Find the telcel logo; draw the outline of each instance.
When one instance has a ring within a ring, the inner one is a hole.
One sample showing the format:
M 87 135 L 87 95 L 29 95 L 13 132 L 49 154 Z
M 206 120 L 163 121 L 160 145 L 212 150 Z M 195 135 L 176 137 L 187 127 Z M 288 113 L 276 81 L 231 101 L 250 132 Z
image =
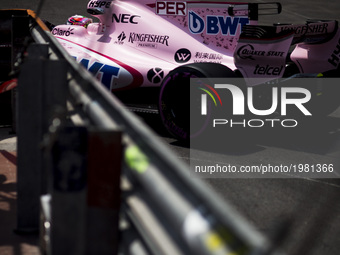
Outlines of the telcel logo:
M 280 116 L 287 116 L 287 105 L 293 105 L 307 117 L 312 115 L 304 105 L 305 104 L 310 101 L 311 97 L 310 91 L 304 88 L 294 87 L 280 87 L 282 88 L 272 87 L 272 99 L 270 108 L 266 109 L 256 109 L 254 105 L 254 98 L 253 87 L 247 87 L 247 95 L 245 96 L 243 91 L 235 85 L 229 84 L 216 84 L 212 87 L 216 90 L 212 90 L 219 99 L 222 107 L 222 102 L 219 96 L 221 93 L 218 94 L 215 92 L 223 90 L 232 95 L 232 112 L 233 116 L 242 116 L 246 115 L 245 105 L 246 101 L 249 112 L 257 116 L 268 116 L 273 114 L 278 111 L 279 101 L 280 98 Z M 275 122 L 281 122 L 281 125 L 285 127 L 294 127 L 298 124 L 296 120 L 292 119 L 287 120 L 277 119 L 251 119 L 247 120 L 245 119 L 240 122 L 236 122 L 231 119 L 230 120 L 224 119 L 213 119 L 213 127 L 223 124 L 223 125 L 228 124 L 232 127 L 237 125 L 253 127 L 262 127 L 266 122 L 270 123 L 273 128 Z M 206 115 L 208 111 L 207 102 L 207 94 L 212 98 L 216 106 L 216 102 L 213 98 L 213 93 L 208 93 L 204 94 L 201 94 L 201 116 Z M 288 126 L 287 122 L 294 124 Z M 291 94 L 294 94 L 294 97 L 290 97 Z M 281 97 L 279 98 L 279 89 Z M 297 99 L 297 95 L 299 95 Z

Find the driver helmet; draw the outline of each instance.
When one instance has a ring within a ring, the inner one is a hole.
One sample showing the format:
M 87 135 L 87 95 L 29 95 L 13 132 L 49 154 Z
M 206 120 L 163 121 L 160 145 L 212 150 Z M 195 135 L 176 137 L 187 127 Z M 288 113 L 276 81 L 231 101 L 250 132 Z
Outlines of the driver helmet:
M 73 15 L 75 16 L 71 16 L 67 21 L 67 25 L 75 25 L 82 26 L 86 28 L 87 28 L 88 25 L 94 21 L 90 18 L 84 17 L 86 16 L 78 15 Z

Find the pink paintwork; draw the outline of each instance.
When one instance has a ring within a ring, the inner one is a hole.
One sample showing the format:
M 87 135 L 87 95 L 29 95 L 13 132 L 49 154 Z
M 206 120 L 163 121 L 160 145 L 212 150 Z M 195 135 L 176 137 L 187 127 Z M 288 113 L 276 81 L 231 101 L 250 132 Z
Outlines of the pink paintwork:
M 112 90 L 125 89 L 142 86 L 159 86 L 169 71 L 184 63 L 199 62 L 217 62 L 235 70 L 233 55 L 242 26 L 246 24 L 257 24 L 256 20 L 250 20 L 245 12 L 243 16 L 233 17 L 228 16 L 228 8 L 232 4 L 224 3 L 187 2 L 179 7 L 180 15 L 163 15 L 160 5 L 151 0 L 134 1 L 122 0 L 114 1 L 90 1 L 87 8 L 96 12 L 96 8 L 101 8 L 105 14 L 92 15 L 101 22 L 89 24 L 87 28 L 74 25 L 60 25 L 51 30 L 53 34 L 69 53 L 96 75 L 104 84 Z M 213 25 L 208 29 L 206 20 L 209 15 L 214 22 L 231 22 L 220 29 L 221 25 Z M 168 6 L 164 13 L 177 11 L 165 2 Z M 243 8 L 247 8 L 247 4 L 242 4 Z
M 297 45 L 291 56 L 291 60 L 296 64 L 301 72 L 321 72 L 337 68 L 339 63 L 339 47 L 340 30 L 338 30 L 336 21 L 311 23 L 302 25 L 283 25 L 263 28 L 257 25 L 258 17 L 251 16 L 251 9 L 255 4 L 215 2 L 132 0 L 90 0 L 87 6 L 88 12 L 100 20 L 85 27 L 74 25 L 58 25 L 51 32 L 71 55 L 93 73 L 107 87 L 112 91 L 127 89 L 144 86 L 160 86 L 163 80 L 170 71 L 181 65 L 189 63 L 208 62 L 219 63 L 228 67 L 232 70 L 239 70 L 249 86 L 255 85 L 251 78 L 259 78 L 263 81 L 279 78 L 284 75 L 290 50 L 293 43 Z M 240 36 L 243 27 L 253 29 L 250 36 L 246 33 Z M 324 43 L 320 43 L 319 37 L 332 37 Z M 231 6 L 233 11 L 230 17 Z M 314 41 L 310 44 L 309 39 Z
M 319 73 L 335 69 L 339 66 L 340 60 L 340 29 L 334 24 L 337 22 L 326 22 L 323 24 L 328 26 L 324 28 L 328 32 L 324 34 L 329 34 L 328 39 L 323 42 L 317 44 L 307 43 L 302 43 L 298 44 L 292 53 L 291 56 L 292 61 L 298 66 L 301 73 Z
M 282 77 L 285 70 L 286 60 L 294 35 L 288 34 L 281 37 L 274 37 L 263 40 L 257 39 L 240 38 L 234 55 L 236 64 L 249 86 L 256 85 L 260 82 L 264 82 L 272 80 L 274 78 Z

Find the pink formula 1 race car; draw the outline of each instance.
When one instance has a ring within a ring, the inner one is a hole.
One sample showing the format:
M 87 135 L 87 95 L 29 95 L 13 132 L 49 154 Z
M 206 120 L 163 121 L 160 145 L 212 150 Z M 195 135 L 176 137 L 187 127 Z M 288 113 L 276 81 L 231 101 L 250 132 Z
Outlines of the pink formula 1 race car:
M 258 19 L 261 14 L 279 14 L 282 6 L 278 3 L 270 4 L 180 1 L 120 0 L 109 1 L 91 0 L 87 6 L 87 12 L 100 20 L 94 24 L 91 19 L 77 15 L 69 19 L 67 25 L 60 25 L 53 28 L 52 33 L 72 56 L 92 73 L 110 90 L 128 101 L 141 101 L 141 99 L 153 99 L 157 102 L 160 115 L 164 124 L 171 134 L 180 139 L 187 139 L 189 130 L 188 116 L 189 112 L 187 89 L 190 77 L 243 77 L 247 86 L 255 86 L 278 78 L 302 75 L 327 76 L 338 76 L 340 47 L 340 32 L 337 21 L 325 21 L 313 20 L 301 25 L 281 24 L 270 26 L 258 26 Z M 322 114 L 328 114 L 336 109 L 338 104 L 332 103 Z M 149 86 L 149 89 L 136 89 Z M 124 94 L 123 90 L 129 90 Z M 156 91 L 156 95 L 150 91 Z
M 254 86 L 283 77 L 315 77 L 326 76 L 339 77 L 340 49 L 340 30 L 336 20 L 309 20 L 303 25 L 283 24 L 276 24 L 272 26 L 258 26 L 258 18 L 263 14 L 279 14 L 282 6 L 278 3 L 238 3 L 214 2 L 134 0 L 90 0 L 87 5 L 87 11 L 94 19 L 78 15 L 69 18 L 66 24 L 53 27 L 51 32 L 65 49 L 80 63 L 91 72 L 111 91 L 119 96 L 129 104 L 143 101 L 152 100 L 158 105 L 158 110 L 165 126 L 171 134 L 180 139 L 187 139 L 189 131 L 188 114 L 188 91 L 190 77 L 243 77 L 246 86 Z M 322 113 L 326 115 L 335 110 L 339 104 L 333 103 Z M 98 18 L 98 23 L 92 20 Z M 324 100 L 328 102 L 335 100 Z

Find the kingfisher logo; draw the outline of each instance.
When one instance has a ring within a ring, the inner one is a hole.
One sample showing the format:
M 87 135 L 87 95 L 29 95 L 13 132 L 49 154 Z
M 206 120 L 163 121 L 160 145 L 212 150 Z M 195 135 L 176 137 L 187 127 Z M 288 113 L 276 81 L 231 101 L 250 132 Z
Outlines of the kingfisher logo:
M 249 24 L 249 19 L 244 17 L 217 16 L 213 15 L 207 15 L 204 19 L 193 11 L 189 11 L 189 29 L 191 33 L 195 34 L 199 34 L 205 32 L 209 35 L 214 35 L 221 34 L 225 36 L 235 36 L 239 34 L 241 30 L 244 25 Z
M 123 42 L 126 38 L 126 36 L 124 32 L 122 32 L 118 37 L 119 42 Z

